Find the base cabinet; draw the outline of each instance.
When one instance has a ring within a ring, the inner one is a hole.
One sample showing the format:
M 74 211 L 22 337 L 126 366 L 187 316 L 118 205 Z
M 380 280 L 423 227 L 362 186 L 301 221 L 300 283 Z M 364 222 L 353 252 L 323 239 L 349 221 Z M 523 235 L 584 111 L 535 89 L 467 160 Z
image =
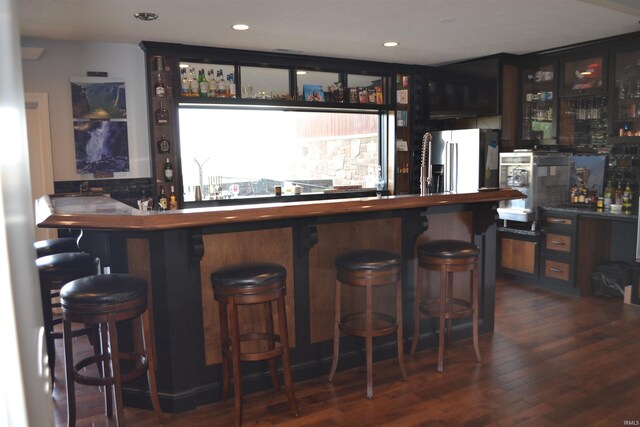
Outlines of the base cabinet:
M 498 235 L 499 245 L 499 252 L 498 256 L 499 270 L 503 273 L 534 279 L 538 279 L 539 253 L 539 235 L 532 232 L 526 232 L 521 230 L 499 229 Z
M 577 215 L 569 213 L 542 210 L 540 215 L 541 221 L 541 253 L 540 257 L 541 265 L 540 281 L 544 284 L 562 291 L 577 293 L 575 275 L 576 245 L 578 225 Z

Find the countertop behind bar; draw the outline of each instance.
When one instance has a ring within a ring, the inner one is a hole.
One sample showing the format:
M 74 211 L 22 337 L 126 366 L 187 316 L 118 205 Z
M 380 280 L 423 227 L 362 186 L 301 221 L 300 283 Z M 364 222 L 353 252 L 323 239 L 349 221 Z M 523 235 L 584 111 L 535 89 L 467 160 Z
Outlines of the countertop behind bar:
M 43 196 L 36 201 L 36 221 L 38 226 L 48 228 L 67 228 L 133 230 L 146 231 L 196 227 L 219 224 L 229 224 L 256 221 L 263 221 L 310 217 L 404 209 L 410 209 L 469 203 L 482 203 L 523 198 L 523 194 L 514 189 L 499 189 L 499 190 L 457 194 L 435 194 L 423 196 L 413 195 L 374 197 L 260 204 L 185 209 L 172 211 L 154 211 L 142 212 L 114 199 L 106 197 L 56 197 Z

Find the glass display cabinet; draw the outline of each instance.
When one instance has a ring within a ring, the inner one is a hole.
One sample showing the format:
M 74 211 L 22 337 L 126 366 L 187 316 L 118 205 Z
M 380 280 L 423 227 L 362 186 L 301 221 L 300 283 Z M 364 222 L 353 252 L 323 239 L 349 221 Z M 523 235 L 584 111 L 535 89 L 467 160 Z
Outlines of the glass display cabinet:
M 538 67 L 527 68 L 523 70 L 523 91 L 522 95 L 523 99 L 522 120 L 522 139 L 526 141 L 535 141 L 548 144 L 553 143 L 556 136 L 556 132 L 554 124 L 555 86 L 555 68 L 553 64 L 548 64 Z
M 615 57 L 615 84 L 613 108 L 613 118 L 612 135 L 625 138 L 634 137 L 640 137 L 640 117 L 638 110 L 640 107 L 640 50 L 618 53 Z
M 583 94 L 604 93 L 606 86 L 604 56 L 601 55 L 585 58 L 564 61 L 562 68 L 562 78 L 560 86 L 561 95 L 573 96 Z
M 606 147 L 607 125 L 607 96 L 583 96 L 581 97 L 571 97 L 560 99 L 559 116 L 559 136 L 558 141 L 559 145 L 569 145 L 575 147 L 577 151 L 597 152 L 599 147 Z

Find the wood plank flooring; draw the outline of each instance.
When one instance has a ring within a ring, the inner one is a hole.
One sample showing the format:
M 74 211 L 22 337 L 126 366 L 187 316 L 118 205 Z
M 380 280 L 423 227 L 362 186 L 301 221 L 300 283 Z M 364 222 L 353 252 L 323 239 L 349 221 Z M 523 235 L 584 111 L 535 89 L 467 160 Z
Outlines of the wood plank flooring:
M 640 420 L 640 307 L 624 305 L 620 299 L 575 298 L 500 279 L 497 287 L 495 333 L 480 338 L 483 363 L 476 364 L 471 340 L 459 341 L 448 346 L 445 352 L 445 373 L 436 373 L 437 354 L 435 348 L 405 356 L 409 380 L 402 381 L 395 358 L 374 364 L 374 399 L 368 401 L 365 394 L 366 378 L 364 367 L 338 372 L 333 384 L 324 377 L 295 383 L 300 415 L 297 419 L 291 415 L 285 394 L 271 391 L 248 395 L 246 399 L 243 426 L 268 425 L 317 427 L 334 426 L 610 426 L 637 425 Z M 209 404 L 183 414 L 166 414 L 165 424 L 160 424 L 152 411 L 126 408 L 125 414 L 128 426 L 231 426 L 233 418 L 233 402 Z M 78 426 L 115 426 L 115 420 L 104 417 L 102 398 L 96 387 L 78 386 Z M 53 394 L 56 426 L 66 425 L 66 399 L 61 361 L 57 367 L 58 381 Z

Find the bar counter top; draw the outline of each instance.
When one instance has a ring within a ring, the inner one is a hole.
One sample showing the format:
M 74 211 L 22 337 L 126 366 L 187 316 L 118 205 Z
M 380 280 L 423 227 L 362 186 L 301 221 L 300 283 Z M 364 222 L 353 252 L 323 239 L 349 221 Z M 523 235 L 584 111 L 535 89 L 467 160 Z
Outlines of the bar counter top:
M 216 207 L 194 208 L 171 211 L 152 211 L 142 212 L 123 203 L 105 196 L 75 197 L 67 197 L 43 196 L 36 201 L 36 222 L 40 227 L 152 231 L 205 226 L 210 225 L 324 216 L 340 214 L 359 213 L 421 208 L 459 204 L 491 202 L 522 198 L 522 193 L 512 189 L 499 189 L 495 190 L 455 194 L 408 195 L 324 200 Z

